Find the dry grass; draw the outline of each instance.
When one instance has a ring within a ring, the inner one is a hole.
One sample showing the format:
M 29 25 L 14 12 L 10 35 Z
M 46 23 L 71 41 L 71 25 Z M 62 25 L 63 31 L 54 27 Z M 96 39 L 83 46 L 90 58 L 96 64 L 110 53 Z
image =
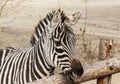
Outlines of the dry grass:
M 92 63 L 96 61 L 98 54 L 98 43 L 96 43 L 97 40 L 98 39 L 92 36 L 87 35 L 86 33 L 81 30 L 80 32 L 82 33 L 76 35 L 77 40 L 76 47 L 77 55 L 80 59 L 80 60 L 84 62 L 82 63 Z

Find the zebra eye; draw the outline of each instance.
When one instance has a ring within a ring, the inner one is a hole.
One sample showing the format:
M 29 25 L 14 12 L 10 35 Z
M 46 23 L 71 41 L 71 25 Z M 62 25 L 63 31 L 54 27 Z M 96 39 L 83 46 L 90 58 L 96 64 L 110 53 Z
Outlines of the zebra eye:
M 77 74 L 74 72 L 72 72 L 72 76 L 75 78 L 77 78 Z

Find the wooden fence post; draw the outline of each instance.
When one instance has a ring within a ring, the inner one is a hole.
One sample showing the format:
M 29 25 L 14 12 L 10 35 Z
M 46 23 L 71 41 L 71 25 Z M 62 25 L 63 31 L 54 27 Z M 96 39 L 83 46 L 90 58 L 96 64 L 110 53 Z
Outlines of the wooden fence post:
M 111 58 L 113 55 L 113 51 L 114 47 L 113 44 L 113 40 L 111 39 L 100 39 L 99 50 L 99 55 L 98 59 L 101 60 L 103 60 Z M 111 81 L 112 75 L 108 75 L 110 76 L 102 77 L 97 79 L 97 84 L 111 84 Z M 106 67 L 108 67 L 108 64 L 106 64 Z

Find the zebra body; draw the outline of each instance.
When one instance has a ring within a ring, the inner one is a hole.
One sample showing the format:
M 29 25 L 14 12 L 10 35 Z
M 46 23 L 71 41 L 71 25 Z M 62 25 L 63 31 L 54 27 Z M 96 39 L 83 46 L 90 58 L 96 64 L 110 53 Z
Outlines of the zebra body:
M 79 61 L 74 59 L 75 42 L 76 42 L 75 38 L 75 34 L 74 34 L 72 29 L 64 23 L 64 21 L 66 17 L 63 12 L 64 11 L 57 10 L 59 11 L 53 11 L 53 12 L 48 14 L 44 19 L 39 22 L 35 29 L 35 33 L 33 35 L 31 39 L 31 46 L 28 48 L 21 49 L 7 48 L 3 50 L 0 50 L 0 55 L 1 60 L 0 67 L 0 84 L 25 84 L 42 78 L 47 77 L 53 74 L 54 70 L 55 66 L 56 67 L 60 68 L 63 72 L 65 74 L 73 80 L 76 76 L 79 77 L 82 75 L 83 71 L 83 69 L 80 62 Z
M 48 63 L 42 55 L 40 56 L 36 54 L 42 54 L 42 53 L 38 51 L 40 49 L 38 46 L 36 46 L 32 48 L 29 48 L 17 50 L 13 52 L 7 57 L 6 58 L 3 66 L 2 67 L 0 75 L 1 77 L 0 82 L 1 80 L 1 84 L 27 84 L 25 83 L 30 82 L 38 79 L 43 78 L 49 75 L 50 75 L 51 72 L 54 68 L 48 64 L 46 63 Z M 38 50 L 36 48 L 38 47 L 39 48 Z
M 10 55 L 8 54 L 10 54 L 17 50 L 17 49 L 10 47 L 8 47 L 4 49 L 0 49 L 0 71 L 1 69 L 1 68 L 4 62 L 5 58 L 8 58 L 6 57 Z

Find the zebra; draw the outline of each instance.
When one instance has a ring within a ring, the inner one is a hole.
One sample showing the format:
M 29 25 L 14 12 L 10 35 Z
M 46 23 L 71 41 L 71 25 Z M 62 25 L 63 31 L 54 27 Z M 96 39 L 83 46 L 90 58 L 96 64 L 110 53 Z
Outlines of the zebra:
M 32 36 L 30 42 L 31 42 L 31 46 L 27 48 L 16 49 L 11 47 L 10 47 L 3 49 L 0 50 L 0 84 L 25 84 L 29 82 L 32 82 L 39 79 L 48 77 L 49 76 L 53 74 L 54 74 L 54 69 L 57 67 L 61 69 L 63 73 L 67 76 L 67 78 L 74 81 L 76 78 L 80 78 L 83 73 L 83 68 L 81 64 L 78 60 L 74 58 L 75 51 L 75 44 L 76 42 L 75 35 L 71 27 L 67 25 L 66 25 L 65 21 L 67 17 L 63 11 L 61 10 L 56 10 L 58 11 L 49 12 L 51 13 L 47 14 L 45 18 L 39 22 L 37 26 L 35 28 L 35 32 Z

